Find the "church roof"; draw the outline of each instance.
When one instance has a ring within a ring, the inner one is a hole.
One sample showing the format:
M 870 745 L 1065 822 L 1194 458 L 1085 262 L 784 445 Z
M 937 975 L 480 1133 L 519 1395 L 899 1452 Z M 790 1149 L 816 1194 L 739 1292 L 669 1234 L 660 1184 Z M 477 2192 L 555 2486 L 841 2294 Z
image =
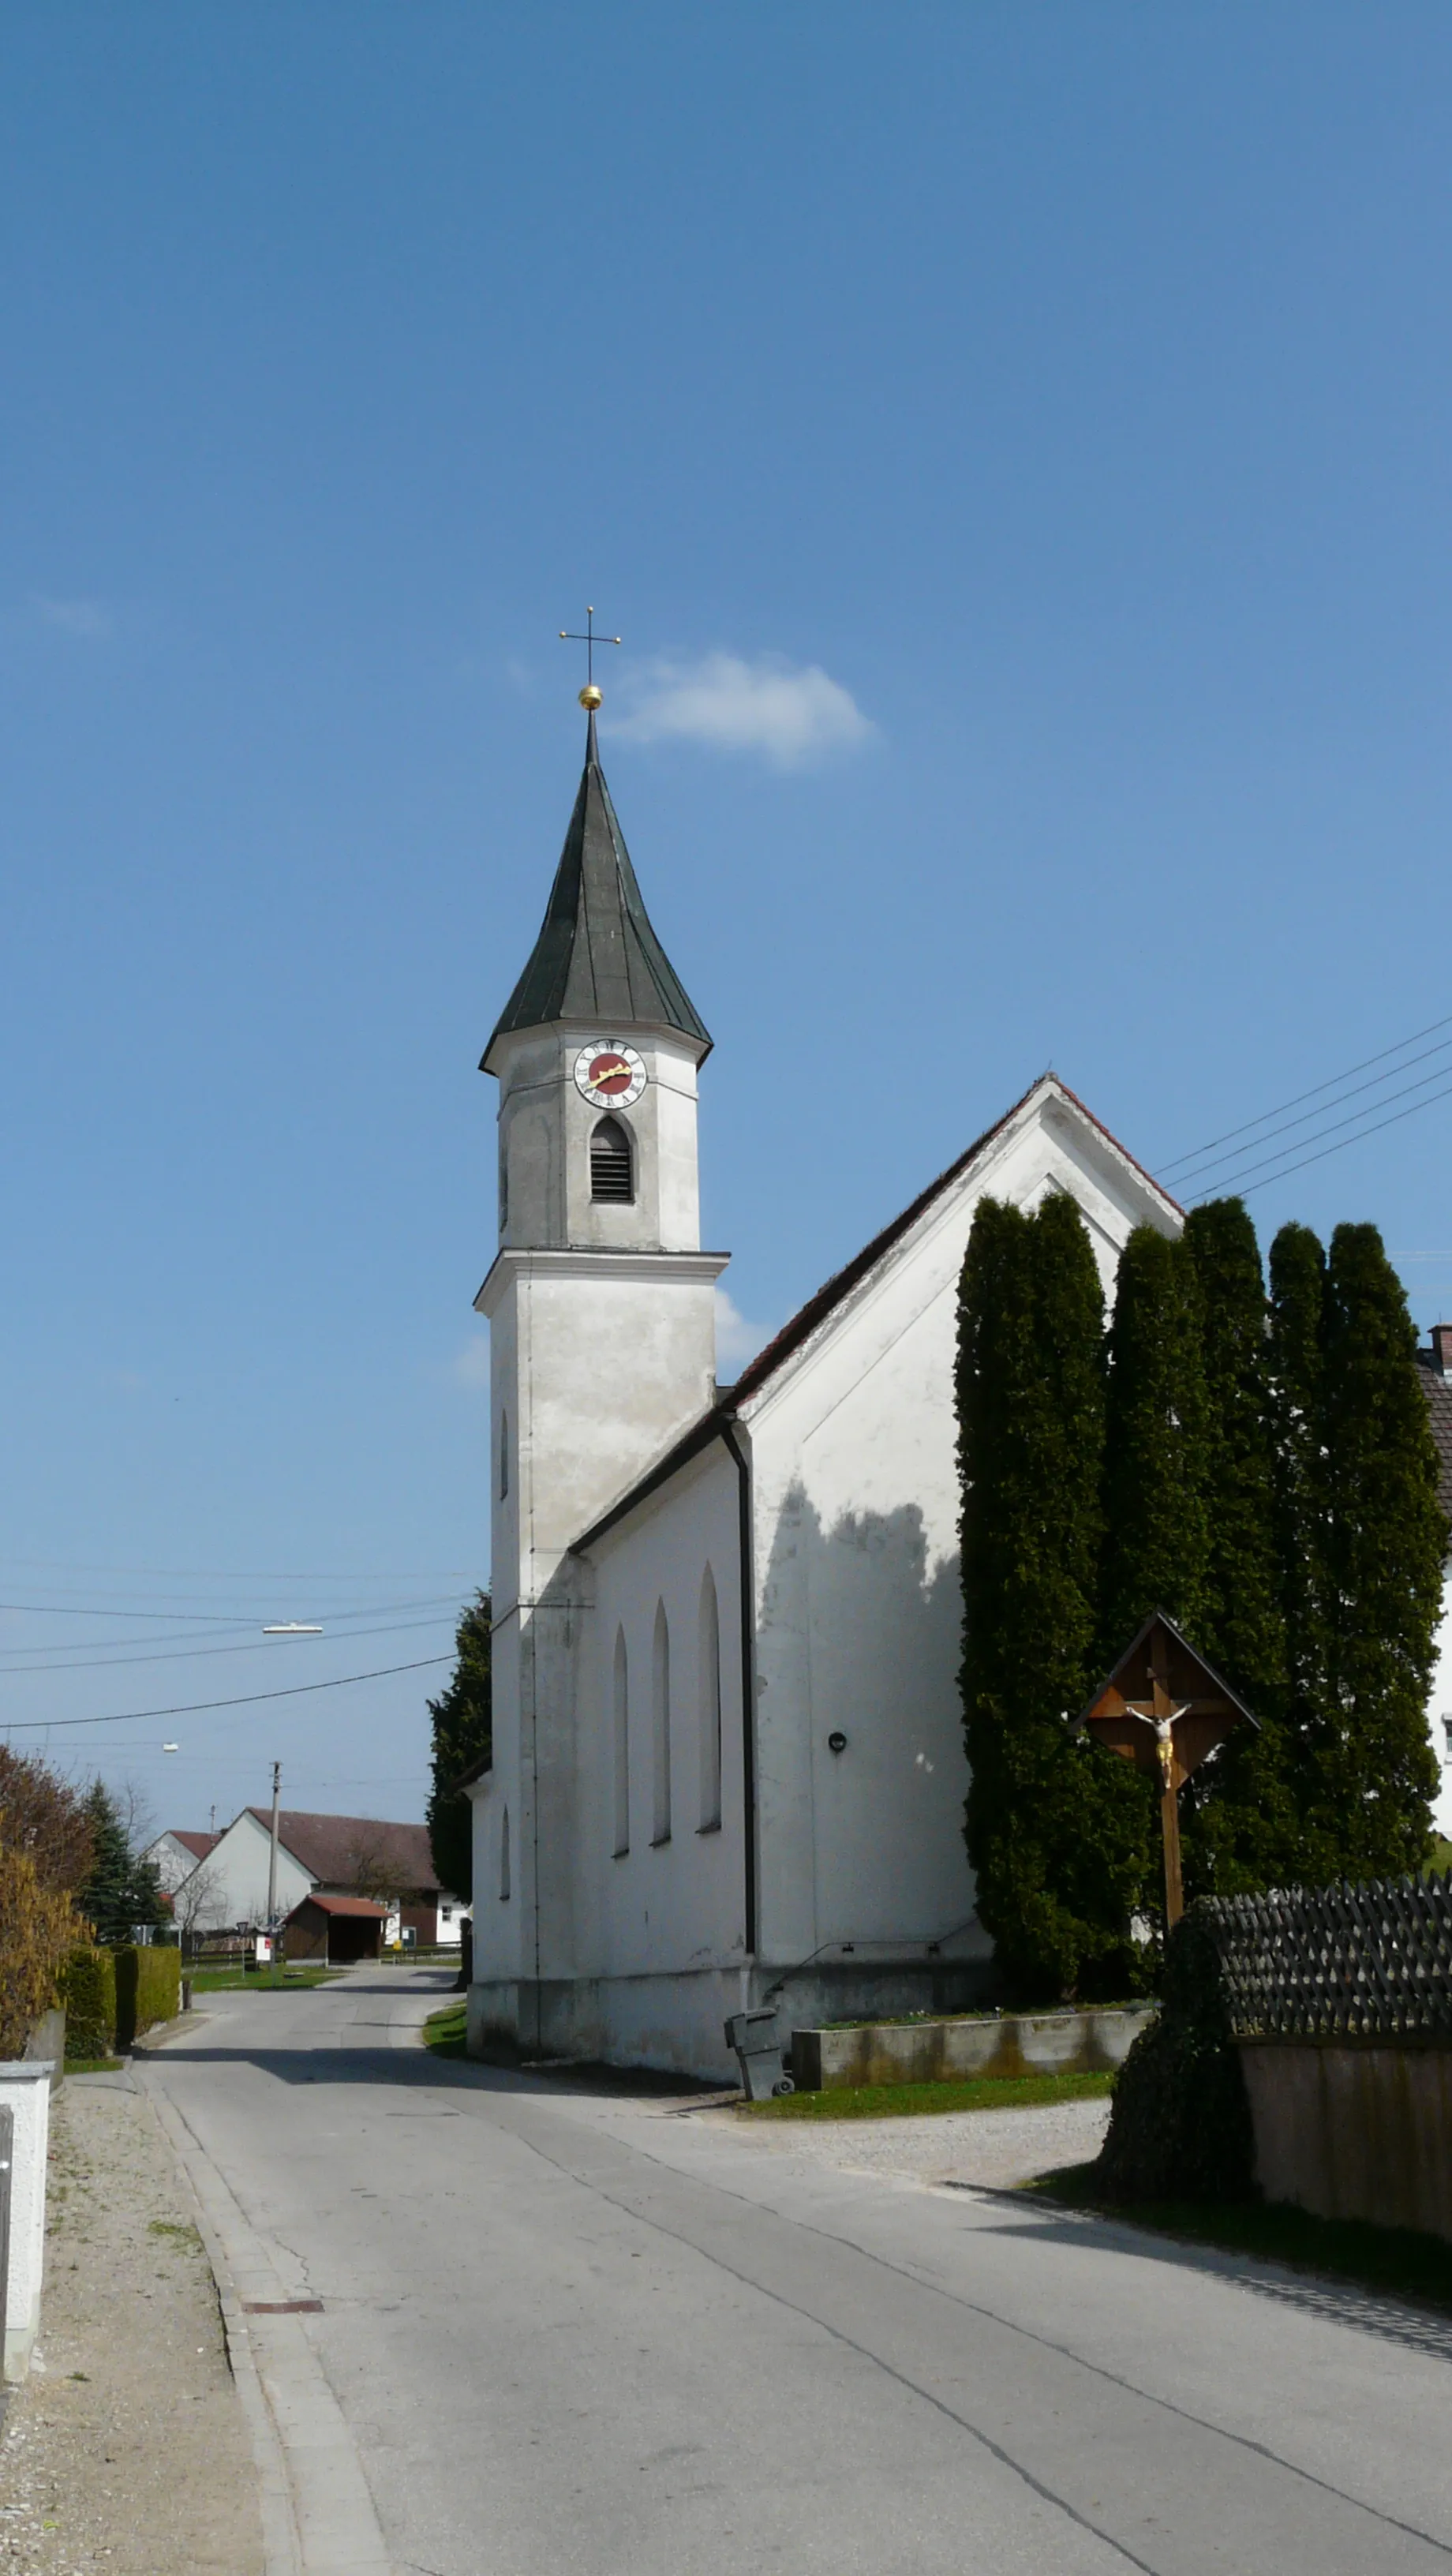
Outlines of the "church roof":
M 719 1387 L 717 1401 L 572 1544 L 583 1551 L 725 1431 L 740 1409 L 811 1336 L 928 1209 L 1041 1094 L 1054 1094 L 1071 1106 L 1164 1205 L 1180 1217 L 1183 1209 L 1057 1075 L 1045 1073 L 850 1261 L 811 1296 L 729 1387 Z
M 534 949 L 485 1050 L 480 1069 L 486 1071 L 494 1044 L 502 1035 L 563 1020 L 598 1020 L 614 1032 L 632 1025 L 666 1026 L 680 1031 L 710 1050 L 710 1036 L 675 973 L 649 920 L 599 761 L 594 712 L 590 712 L 584 770 L 545 915 Z

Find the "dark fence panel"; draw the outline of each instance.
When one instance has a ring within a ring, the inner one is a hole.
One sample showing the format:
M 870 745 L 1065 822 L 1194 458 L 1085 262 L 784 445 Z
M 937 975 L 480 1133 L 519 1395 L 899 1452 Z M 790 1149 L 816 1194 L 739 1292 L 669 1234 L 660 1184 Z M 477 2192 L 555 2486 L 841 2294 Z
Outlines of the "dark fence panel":
M 1224 1990 L 1236 2038 L 1452 2038 L 1452 1878 L 1416 1878 L 1208 1900 L 1202 1909 L 1220 1953 Z

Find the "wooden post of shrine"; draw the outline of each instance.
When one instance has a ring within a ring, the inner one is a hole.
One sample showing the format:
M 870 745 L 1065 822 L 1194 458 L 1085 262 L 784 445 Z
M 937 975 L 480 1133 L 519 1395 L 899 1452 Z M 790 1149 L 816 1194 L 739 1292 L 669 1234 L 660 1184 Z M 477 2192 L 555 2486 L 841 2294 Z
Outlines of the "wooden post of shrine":
M 1173 1928 L 1184 1912 L 1177 1794 L 1187 1779 L 1240 1723 L 1259 1723 L 1162 1611 L 1152 1614 L 1083 1712 L 1079 1723 L 1101 1742 L 1159 1780 L 1167 1931 Z

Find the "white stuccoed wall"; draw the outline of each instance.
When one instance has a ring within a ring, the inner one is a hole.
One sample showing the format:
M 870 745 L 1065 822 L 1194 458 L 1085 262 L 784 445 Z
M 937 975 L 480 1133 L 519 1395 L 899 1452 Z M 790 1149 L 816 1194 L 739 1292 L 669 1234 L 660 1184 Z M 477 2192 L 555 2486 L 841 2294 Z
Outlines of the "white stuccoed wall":
M 754 1460 L 761 1898 L 758 1957 L 781 1968 L 846 1939 L 884 1953 L 941 1939 L 945 1956 L 983 1955 L 961 1829 L 967 1779 L 958 1682 L 961 1623 L 954 1384 L 958 1282 L 977 1201 L 988 1194 L 1031 1207 L 1050 1186 L 1070 1192 L 1086 1216 L 1107 1289 L 1124 1239 L 1141 1220 L 1178 1231 L 1173 1208 L 1077 1108 L 1052 1087 L 1038 1092 L 742 1411 Z M 826 1743 L 834 1729 L 849 1739 L 839 1756 Z
M 1441 1768 L 1441 1790 L 1434 1807 L 1434 1818 L 1439 1833 L 1452 1840 L 1452 1566 L 1444 1579 L 1443 1612 L 1438 1635 L 1438 1661 L 1428 1704 L 1429 1725 L 1434 1753 Z
M 0 2101 L 14 2116 L 3 2373 L 7 2384 L 23 2380 L 28 2370 L 40 2320 L 44 2249 L 49 2108 L 53 2068 L 44 2061 L 0 2063 Z
M 207 1872 L 208 1893 L 206 1919 L 210 1925 L 225 1927 L 249 1921 L 261 1924 L 266 1918 L 269 1877 L 270 1830 L 245 1810 L 228 1828 L 204 1866 Z M 312 1889 L 313 1879 L 282 1846 L 278 1855 L 277 1895 L 279 1914 L 286 1915 Z

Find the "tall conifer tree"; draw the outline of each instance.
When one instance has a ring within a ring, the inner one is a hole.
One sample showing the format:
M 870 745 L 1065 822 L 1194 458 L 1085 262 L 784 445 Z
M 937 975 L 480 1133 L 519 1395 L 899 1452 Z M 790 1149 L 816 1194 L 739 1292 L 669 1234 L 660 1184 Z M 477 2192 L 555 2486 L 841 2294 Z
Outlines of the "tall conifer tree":
M 1201 1295 L 1206 1403 L 1206 1502 L 1208 1539 L 1203 1626 L 1194 1641 L 1250 1707 L 1260 1725 L 1238 1728 L 1211 1765 L 1196 1776 L 1181 1803 L 1187 1892 L 1231 1893 L 1292 1882 L 1297 1870 L 1299 1838 L 1285 1736 L 1286 1646 L 1276 1535 L 1276 1486 L 1266 1294 L 1255 1228 L 1242 1200 L 1225 1198 L 1192 1210 L 1184 1232 Z
M 1336 1846 L 1341 1874 L 1364 1878 L 1416 1870 L 1426 1858 L 1438 1772 L 1426 1735 L 1426 1705 L 1433 1669 L 1448 1526 L 1438 1501 L 1438 1463 L 1416 1365 L 1416 1337 L 1402 1287 L 1373 1224 L 1343 1224 L 1332 1234 L 1323 1313 L 1323 1440 L 1326 1478 L 1327 1680 L 1310 1823 L 1312 1845 L 1324 1855 Z
M 1323 1441 L 1324 1408 L 1322 1342 L 1326 1263 L 1321 1241 L 1304 1225 L 1289 1223 L 1276 1234 L 1270 1250 L 1270 1383 L 1276 1482 L 1275 1513 L 1280 1592 L 1286 1647 L 1287 1690 L 1284 1714 L 1288 1778 L 1298 1814 L 1298 1846 L 1292 1878 L 1321 1883 L 1338 1873 L 1328 1853 L 1312 1854 L 1306 1839 L 1327 1683 L 1326 1475 Z
M 1121 1255 L 1111 1331 L 1104 1488 L 1107 1529 L 1101 1597 L 1100 1664 L 1108 1670 L 1155 1608 L 1163 1609 L 1199 1647 L 1210 1616 L 1210 1548 L 1207 1509 L 1208 1413 L 1203 1354 L 1203 1303 L 1189 1246 L 1144 1225 L 1132 1230 Z
M 962 1555 L 965 1608 L 964 1700 L 970 1779 L 966 1837 L 978 1884 L 978 1908 L 1010 1986 L 1026 2001 L 1121 1985 L 1132 1972 L 1127 1926 L 1145 1874 L 1147 1813 L 1139 1782 L 1114 1757 L 1073 1737 L 1067 1724 L 1092 1687 L 1104 1416 L 1102 1295 L 1092 1250 L 1074 1202 L 1055 1193 L 1032 1218 L 990 1199 L 976 1211 L 961 1287 L 958 1402 L 963 1490 Z

